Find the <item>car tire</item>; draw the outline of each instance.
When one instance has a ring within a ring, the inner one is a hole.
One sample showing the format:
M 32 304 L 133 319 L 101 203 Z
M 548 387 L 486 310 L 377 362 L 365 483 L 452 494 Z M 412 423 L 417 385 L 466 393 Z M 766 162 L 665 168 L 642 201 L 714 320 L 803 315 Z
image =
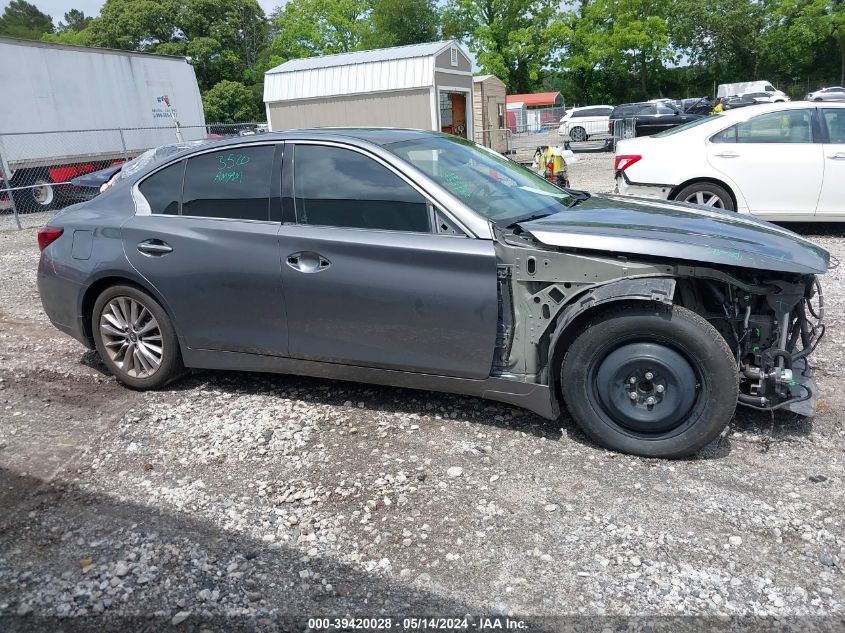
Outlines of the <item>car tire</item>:
M 612 450 L 645 457 L 678 458 L 693 454 L 716 439 L 730 421 L 736 408 L 739 382 L 735 359 L 727 343 L 717 330 L 698 314 L 682 307 L 640 302 L 604 311 L 591 320 L 569 347 L 562 363 L 560 374 L 562 395 L 572 417 L 582 430 L 599 444 Z
M 576 126 L 570 130 L 569 134 L 571 142 L 583 142 L 589 139 L 585 129 L 580 126 Z
M 97 351 L 106 366 L 119 382 L 134 389 L 145 390 L 160 388 L 181 375 L 184 371 L 177 337 L 170 318 L 158 302 L 147 293 L 133 286 L 119 285 L 107 288 L 98 296 L 93 309 L 91 320 L 92 331 Z
M 673 198 L 674 200 L 704 206 L 722 209 L 728 211 L 735 211 L 735 205 L 729 192 L 723 187 L 715 183 L 709 182 L 699 182 L 690 184 L 679 191 Z
M 818 97 L 813 100 L 815 102 L 822 102 L 823 100 L 822 98 Z

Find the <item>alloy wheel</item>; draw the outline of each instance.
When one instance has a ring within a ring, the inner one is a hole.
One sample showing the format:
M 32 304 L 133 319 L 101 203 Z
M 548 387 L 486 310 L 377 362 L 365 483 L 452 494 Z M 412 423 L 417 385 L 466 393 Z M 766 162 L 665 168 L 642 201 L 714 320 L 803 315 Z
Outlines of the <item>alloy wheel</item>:
M 163 355 L 163 343 L 160 325 L 148 308 L 136 299 L 126 296 L 119 296 L 112 299 L 104 308 L 100 317 L 99 327 L 104 347 L 111 361 L 126 374 L 134 378 L 147 378 L 153 375 L 160 367 Z
M 716 193 L 709 191 L 696 191 L 685 198 L 683 201 L 689 203 L 705 206 L 723 209 L 725 208 L 724 203 L 720 197 Z

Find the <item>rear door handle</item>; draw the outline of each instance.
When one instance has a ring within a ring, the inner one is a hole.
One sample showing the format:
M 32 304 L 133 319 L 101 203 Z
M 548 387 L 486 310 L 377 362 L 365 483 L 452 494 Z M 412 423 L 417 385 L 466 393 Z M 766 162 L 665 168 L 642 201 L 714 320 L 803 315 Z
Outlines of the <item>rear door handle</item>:
M 318 253 L 310 251 L 303 251 L 290 254 L 286 260 L 287 265 L 293 269 L 305 273 L 313 273 L 320 272 L 327 269 L 332 264 L 329 260 Z
M 829 155 L 828 154 L 828 158 L 835 160 L 845 160 L 845 152 L 836 152 L 835 154 Z
M 149 239 L 141 242 L 137 245 L 138 252 L 150 256 L 163 256 L 173 251 L 172 247 L 162 240 L 154 239 Z
M 735 158 L 741 156 L 738 153 L 725 151 L 726 152 L 721 152 L 713 154 L 718 157 L 727 158 Z

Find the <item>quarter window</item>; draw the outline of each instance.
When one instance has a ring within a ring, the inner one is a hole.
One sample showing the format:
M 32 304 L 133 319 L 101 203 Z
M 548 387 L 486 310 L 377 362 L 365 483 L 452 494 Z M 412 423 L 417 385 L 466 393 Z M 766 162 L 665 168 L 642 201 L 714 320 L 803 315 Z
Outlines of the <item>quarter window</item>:
M 294 191 L 298 223 L 302 224 L 417 232 L 427 232 L 431 229 L 427 201 L 402 179 L 379 163 L 355 151 L 336 147 L 312 145 L 297 145 L 294 155 Z
M 139 184 L 139 191 L 147 201 L 153 214 L 178 215 L 180 203 L 182 183 L 182 178 L 184 170 L 184 160 L 154 173 Z
M 219 218 L 254 220 L 269 220 L 270 183 L 273 163 L 274 145 L 233 148 L 201 155 L 188 159 L 185 174 L 182 210 L 183 215 Z

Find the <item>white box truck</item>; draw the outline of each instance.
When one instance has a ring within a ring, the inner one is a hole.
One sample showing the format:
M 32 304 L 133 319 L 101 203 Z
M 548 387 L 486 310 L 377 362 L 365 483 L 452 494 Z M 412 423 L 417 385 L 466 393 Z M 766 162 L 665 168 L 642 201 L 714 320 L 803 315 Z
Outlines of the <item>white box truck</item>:
M 777 89 L 768 81 L 763 80 L 744 82 L 722 84 L 717 87 L 717 97 L 722 98 L 734 96 L 739 96 L 751 93 L 765 93 L 769 94 L 773 101 L 786 101 L 790 99 L 784 92 Z
M 0 37 L 0 144 L 0 164 L 9 176 L 19 210 L 49 209 L 90 194 L 70 185 L 60 185 L 79 175 L 124 161 L 152 147 L 177 141 L 176 119 L 184 141 L 206 138 L 203 107 L 194 69 L 185 58 L 106 49 L 91 48 Z M 0 208 L 10 206 L 8 194 L 0 191 Z M 8 188 L 0 182 L 0 190 Z

